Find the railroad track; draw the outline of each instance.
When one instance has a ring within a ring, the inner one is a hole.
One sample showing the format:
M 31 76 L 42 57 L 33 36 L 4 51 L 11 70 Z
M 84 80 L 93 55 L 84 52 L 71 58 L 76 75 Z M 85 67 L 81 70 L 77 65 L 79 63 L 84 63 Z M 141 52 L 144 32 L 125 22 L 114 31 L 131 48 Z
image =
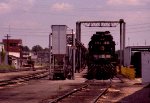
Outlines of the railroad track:
M 81 88 L 74 89 L 71 91 L 67 93 L 66 94 L 59 97 L 49 102 L 50 103 L 96 103 L 99 98 L 104 94 L 105 94 L 108 89 L 111 85 L 111 82 L 110 81 L 104 82 L 101 80 L 102 81 L 98 80 L 94 80 L 96 81 L 87 81 L 87 83 L 83 86 L 79 87 Z
M 43 78 L 48 76 L 48 71 L 41 71 L 43 72 L 33 73 L 28 75 L 16 77 L 13 78 L 8 80 L 4 80 L 0 81 L 0 87 L 9 86 L 7 85 L 17 84 L 28 81 L 30 80 Z

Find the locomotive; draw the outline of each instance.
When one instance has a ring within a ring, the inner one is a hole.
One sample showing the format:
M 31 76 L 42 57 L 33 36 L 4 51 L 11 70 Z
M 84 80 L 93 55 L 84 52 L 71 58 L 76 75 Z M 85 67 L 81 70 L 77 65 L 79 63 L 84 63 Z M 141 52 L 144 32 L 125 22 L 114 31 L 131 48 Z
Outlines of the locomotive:
M 89 54 L 88 59 L 88 63 L 87 67 L 88 65 L 87 79 L 93 79 L 104 80 L 113 78 L 116 74 L 115 63 L 116 59 L 115 50 L 115 41 L 114 43 L 113 38 L 109 31 L 104 31 L 106 32 L 96 32 L 96 34 L 93 34 L 92 38 L 91 36 L 91 41 L 89 43 L 88 52 L 89 50 L 88 56 Z

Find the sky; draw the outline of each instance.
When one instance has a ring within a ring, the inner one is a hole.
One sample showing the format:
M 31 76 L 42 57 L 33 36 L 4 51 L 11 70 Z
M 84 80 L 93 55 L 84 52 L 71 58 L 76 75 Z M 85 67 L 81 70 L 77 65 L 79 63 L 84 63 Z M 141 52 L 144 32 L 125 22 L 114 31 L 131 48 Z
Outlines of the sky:
M 76 30 L 76 22 L 79 21 L 118 21 L 123 18 L 126 23 L 126 46 L 137 46 L 150 45 L 150 9 L 149 4 L 150 6 L 150 0 L 0 0 L 0 43 L 8 33 L 11 39 L 22 39 L 23 45 L 31 48 L 36 45 L 40 45 L 44 48 L 48 47 L 49 43 L 48 35 L 51 33 L 51 25 L 66 25 L 70 28 Z M 89 41 L 92 35 L 97 31 L 110 31 L 113 36 L 116 43 L 116 48 L 118 49 L 120 44 L 119 41 L 119 25 L 114 28 L 90 28 L 82 26 L 81 42 L 87 47 Z

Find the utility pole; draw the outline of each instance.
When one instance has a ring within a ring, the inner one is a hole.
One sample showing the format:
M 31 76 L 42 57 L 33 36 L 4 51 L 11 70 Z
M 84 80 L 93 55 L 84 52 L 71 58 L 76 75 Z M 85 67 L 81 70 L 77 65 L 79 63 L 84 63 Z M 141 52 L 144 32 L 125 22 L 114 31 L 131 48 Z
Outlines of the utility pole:
M 9 51 L 8 46 L 9 48 L 8 44 L 9 46 L 9 38 L 12 37 L 7 34 L 7 36 L 3 36 L 7 38 L 6 48 L 7 58 L 7 65 L 8 63 L 8 59 Z
M 51 62 L 52 64 L 51 58 L 52 60 L 51 54 L 52 56 L 51 50 L 52 52 L 52 45 L 51 47 L 52 43 L 51 45 L 52 37 L 52 33 L 50 33 L 49 36 L 49 80 L 53 79 L 52 78 L 52 71 L 51 68 L 52 70 Z
M 145 39 L 145 47 L 147 43 Z
M 130 38 L 128 36 L 128 46 L 130 46 Z
M 12 37 L 7 34 L 7 36 L 3 36 L 7 38 L 7 42 L 6 49 L 7 53 L 9 50 L 8 50 L 9 38 Z

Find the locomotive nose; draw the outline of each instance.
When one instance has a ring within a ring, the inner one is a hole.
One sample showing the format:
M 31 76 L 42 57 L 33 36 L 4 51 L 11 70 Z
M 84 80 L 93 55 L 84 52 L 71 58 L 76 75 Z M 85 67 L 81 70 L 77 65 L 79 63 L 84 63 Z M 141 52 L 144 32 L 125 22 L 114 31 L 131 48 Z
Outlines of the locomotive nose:
M 113 59 L 116 57 L 115 54 L 115 41 L 114 43 L 113 38 L 111 34 L 109 34 L 111 33 L 107 31 L 105 32 L 96 32 L 96 34 L 93 34 L 92 38 L 91 36 L 91 41 L 89 43 L 89 59 L 87 78 L 90 79 L 108 79 L 112 78 L 116 75 L 116 71 L 115 66 L 113 63 L 117 59 Z

